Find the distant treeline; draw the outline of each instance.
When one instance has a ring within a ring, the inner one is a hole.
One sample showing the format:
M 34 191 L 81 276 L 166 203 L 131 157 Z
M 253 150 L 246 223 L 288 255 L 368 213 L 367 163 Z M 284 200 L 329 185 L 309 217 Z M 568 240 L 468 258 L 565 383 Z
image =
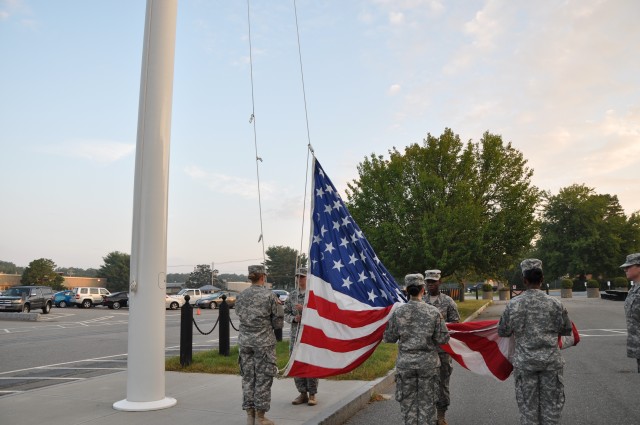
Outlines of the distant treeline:
M 224 281 L 229 282 L 243 282 L 248 280 L 247 275 L 225 273 L 223 274 L 218 274 L 217 278 Z M 190 277 L 191 273 L 167 273 L 167 283 L 185 283 L 189 277 Z

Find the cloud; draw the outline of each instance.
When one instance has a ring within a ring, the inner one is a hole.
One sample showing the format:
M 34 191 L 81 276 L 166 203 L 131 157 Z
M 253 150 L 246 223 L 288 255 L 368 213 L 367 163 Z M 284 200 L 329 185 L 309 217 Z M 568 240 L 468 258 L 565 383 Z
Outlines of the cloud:
M 135 152 L 135 144 L 129 144 L 115 141 L 95 140 L 80 140 L 76 141 L 69 141 L 59 145 L 49 146 L 39 146 L 36 151 L 47 154 L 66 157 L 83 159 L 99 163 L 109 163 L 117 161 L 130 155 Z
M 29 13 L 29 9 L 22 0 L 0 0 L 0 20 L 7 20 L 16 15 L 23 13 Z
M 258 189 L 256 181 L 239 177 L 226 175 L 218 173 L 211 173 L 196 165 L 191 165 L 184 169 L 185 174 L 192 178 L 193 180 L 203 184 L 211 190 L 212 192 L 237 195 L 246 199 L 257 199 L 258 195 Z M 260 190 L 261 199 L 266 200 L 272 198 L 274 190 L 271 184 L 267 182 L 261 181 Z
M 389 15 L 389 22 L 393 25 L 400 25 L 404 23 L 404 14 L 401 12 L 390 12 Z
M 398 84 L 394 84 L 390 86 L 388 90 L 388 94 L 391 96 L 395 96 L 397 94 L 401 91 L 401 86 Z

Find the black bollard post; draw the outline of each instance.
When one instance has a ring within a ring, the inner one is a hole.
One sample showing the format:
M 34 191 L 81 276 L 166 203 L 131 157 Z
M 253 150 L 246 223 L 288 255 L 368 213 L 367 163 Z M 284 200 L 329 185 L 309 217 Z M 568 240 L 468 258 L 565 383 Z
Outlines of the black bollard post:
M 186 367 L 192 363 L 192 343 L 193 337 L 192 333 L 193 309 L 189 302 L 190 296 L 185 294 L 185 303 L 181 309 L 180 338 L 180 363 L 182 367 Z
M 219 306 L 219 316 L 218 320 L 219 332 L 219 354 L 225 356 L 230 356 L 230 311 L 228 303 L 226 301 L 226 295 L 222 295 L 222 302 Z

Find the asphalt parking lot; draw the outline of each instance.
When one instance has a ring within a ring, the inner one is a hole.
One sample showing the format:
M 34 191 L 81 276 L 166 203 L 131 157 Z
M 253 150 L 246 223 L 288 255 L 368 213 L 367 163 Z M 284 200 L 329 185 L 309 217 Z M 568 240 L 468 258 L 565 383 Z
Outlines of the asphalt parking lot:
M 3 354 L 0 363 L 0 396 L 70 381 L 86 379 L 127 369 L 128 309 L 111 310 L 105 307 L 95 307 L 87 309 L 72 308 L 53 308 L 49 315 L 41 315 L 39 321 L 0 320 L 0 344 Z M 218 328 L 210 332 L 218 318 L 218 310 L 207 310 L 194 311 L 194 318 L 200 330 L 209 335 L 202 335 L 193 325 L 193 352 L 218 348 Z M 165 310 L 165 356 L 180 356 L 180 310 Z M 231 327 L 231 344 L 237 344 L 237 332 Z M 231 308 L 231 321 L 237 328 L 238 320 L 235 311 Z

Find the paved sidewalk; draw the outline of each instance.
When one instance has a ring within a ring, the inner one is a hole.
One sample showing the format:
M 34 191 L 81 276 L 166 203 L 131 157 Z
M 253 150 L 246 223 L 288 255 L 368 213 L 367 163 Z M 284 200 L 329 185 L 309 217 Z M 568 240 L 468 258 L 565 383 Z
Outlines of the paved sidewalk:
M 113 403 L 126 398 L 127 372 L 119 372 L 107 375 L 0 397 L 0 425 L 135 425 L 139 424 L 172 425 L 183 423 L 196 424 L 246 425 L 246 415 L 241 409 L 241 377 L 234 375 L 191 374 L 175 372 L 165 372 L 165 396 L 177 399 L 177 404 L 171 408 L 145 412 L 128 412 L 118 411 L 113 408 Z M 271 409 L 267 416 L 279 425 L 310 424 L 342 424 L 368 402 L 373 392 L 393 382 L 393 374 L 375 381 L 344 381 L 320 380 L 317 406 L 294 406 L 290 403 L 298 394 L 291 378 L 273 380 Z

